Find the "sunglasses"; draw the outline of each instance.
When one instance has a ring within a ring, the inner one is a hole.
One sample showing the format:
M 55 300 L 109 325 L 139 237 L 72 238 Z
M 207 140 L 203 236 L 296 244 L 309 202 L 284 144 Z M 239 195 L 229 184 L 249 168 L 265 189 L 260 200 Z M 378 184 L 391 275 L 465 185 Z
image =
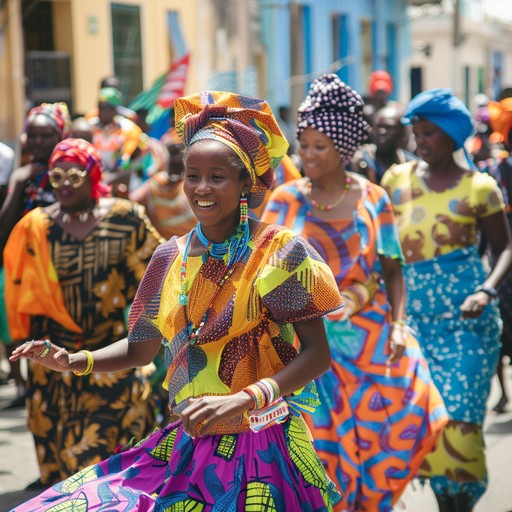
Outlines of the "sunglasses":
M 73 188 L 77 188 L 81 187 L 84 182 L 87 175 L 87 171 L 77 168 L 71 168 L 67 171 L 62 169 L 58 167 L 54 167 L 49 173 L 49 179 L 50 183 L 53 188 L 57 189 L 63 186 L 67 182 Z

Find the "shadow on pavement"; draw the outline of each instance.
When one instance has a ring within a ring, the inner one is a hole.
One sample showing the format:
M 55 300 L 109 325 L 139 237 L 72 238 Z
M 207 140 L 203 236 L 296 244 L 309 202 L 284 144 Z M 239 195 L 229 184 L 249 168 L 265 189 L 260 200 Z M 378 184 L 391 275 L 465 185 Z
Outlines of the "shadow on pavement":
M 0 494 L 0 512 L 7 512 L 13 508 L 36 496 L 42 492 L 42 490 L 26 491 L 22 490 L 20 491 L 16 491 L 3 494 Z

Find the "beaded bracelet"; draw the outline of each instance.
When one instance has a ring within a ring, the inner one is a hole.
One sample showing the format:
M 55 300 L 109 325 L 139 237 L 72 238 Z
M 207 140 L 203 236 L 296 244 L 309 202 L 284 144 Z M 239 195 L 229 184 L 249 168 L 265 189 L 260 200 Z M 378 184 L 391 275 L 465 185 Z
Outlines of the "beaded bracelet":
M 88 375 L 92 372 L 94 365 L 94 358 L 91 352 L 87 350 L 82 350 L 77 353 L 81 353 L 85 354 L 86 358 L 86 368 L 82 371 L 73 371 L 74 374 L 78 376 L 84 376 Z
M 254 407 L 250 410 L 260 410 L 274 403 L 280 397 L 280 390 L 276 381 L 271 378 L 264 378 L 254 384 L 247 386 L 243 391 L 250 395 L 254 402 Z

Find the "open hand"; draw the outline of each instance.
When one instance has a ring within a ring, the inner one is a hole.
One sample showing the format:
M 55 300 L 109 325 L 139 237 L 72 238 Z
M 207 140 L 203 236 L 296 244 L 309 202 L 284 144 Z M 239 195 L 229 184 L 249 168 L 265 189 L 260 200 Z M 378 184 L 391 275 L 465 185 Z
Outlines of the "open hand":
M 32 360 L 50 369 L 61 372 L 71 370 L 69 354 L 65 348 L 58 347 L 46 340 L 32 340 L 24 343 L 14 350 L 11 356 L 9 357 L 9 361 L 13 362 L 23 358 Z M 48 342 L 49 344 L 49 350 L 46 350 Z
M 478 318 L 482 314 L 490 299 L 488 295 L 484 292 L 478 292 L 467 296 L 460 308 L 461 313 L 463 318 Z
M 183 424 L 184 429 L 192 438 L 207 434 L 209 429 L 217 423 L 223 420 L 227 420 L 240 415 L 251 408 L 254 403 L 253 398 L 243 391 L 234 395 L 214 396 L 205 396 L 198 398 L 189 398 L 189 404 L 180 414 Z
M 386 366 L 390 366 L 400 361 L 404 353 L 406 346 L 406 342 L 408 334 L 405 326 L 398 325 L 392 324 L 390 328 L 390 339 L 389 337 L 390 355 L 386 362 Z

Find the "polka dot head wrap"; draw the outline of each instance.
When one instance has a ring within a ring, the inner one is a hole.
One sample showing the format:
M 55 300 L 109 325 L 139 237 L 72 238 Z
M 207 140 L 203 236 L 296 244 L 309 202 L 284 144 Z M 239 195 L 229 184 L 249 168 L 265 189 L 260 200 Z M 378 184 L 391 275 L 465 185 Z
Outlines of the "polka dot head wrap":
M 301 133 L 307 128 L 312 127 L 330 138 L 343 159 L 349 159 L 354 153 L 357 147 L 367 138 L 369 127 L 363 116 L 363 109 L 364 103 L 360 95 L 346 84 L 340 80 L 336 74 L 324 74 L 316 79 L 311 85 L 306 98 L 298 109 L 297 138 L 300 138 Z

